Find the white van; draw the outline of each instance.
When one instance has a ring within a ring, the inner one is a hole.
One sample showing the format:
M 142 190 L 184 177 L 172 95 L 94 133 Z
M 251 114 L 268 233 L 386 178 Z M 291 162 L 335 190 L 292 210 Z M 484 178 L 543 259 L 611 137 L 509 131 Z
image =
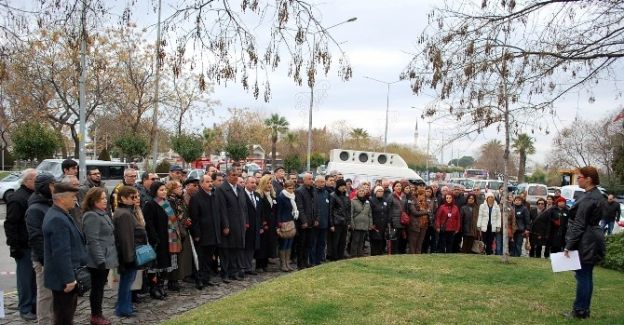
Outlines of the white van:
M 366 181 L 373 182 L 379 179 L 400 180 L 404 179 L 414 183 L 424 183 L 423 179 L 414 171 L 408 167 L 406 162 L 398 154 L 338 149 L 334 149 L 330 151 L 330 160 L 326 168 L 327 173 L 340 172 L 346 180 L 348 178 L 352 179 L 354 185 Z
M 128 164 L 120 162 L 115 162 L 99 160 L 86 160 L 87 171 L 91 167 L 98 167 L 102 177 L 102 181 L 106 183 L 106 187 L 110 190 L 118 183 L 122 181 L 125 168 L 127 168 Z M 63 159 L 45 159 L 36 168 L 39 173 L 46 172 L 52 174 L 56 179 L 60 179 L 63 175 L 62 166 Z M 77 162 L 78 164 L 78 160 L 74 159 Z M 140 179 L 136 180 L 140 182 Z

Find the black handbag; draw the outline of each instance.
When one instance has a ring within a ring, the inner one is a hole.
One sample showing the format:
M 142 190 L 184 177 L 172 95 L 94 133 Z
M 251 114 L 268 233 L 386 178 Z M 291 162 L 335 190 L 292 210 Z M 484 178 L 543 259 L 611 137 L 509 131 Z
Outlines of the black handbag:
M 74 268 L 74 272 L 75 278 L 77 283 L 75 289 L 79 296 L 82 296 L 91 289 L 91 276 L 86 266 L 81 266 L 75 269 Z

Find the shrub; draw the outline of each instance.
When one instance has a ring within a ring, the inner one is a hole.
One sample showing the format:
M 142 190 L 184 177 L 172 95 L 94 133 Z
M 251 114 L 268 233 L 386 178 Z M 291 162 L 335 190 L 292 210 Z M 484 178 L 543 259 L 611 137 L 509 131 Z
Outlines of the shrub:
M 162 160 L 156 167 L 155 173 L 169 173 L 171 166 L 171 164 L 166 160 Z
M 602 263 L 603 267 L 619 271 L 624 272 L 624 232 L 619 232 L 619 233 L 606 237 L 606 255 L 604 260 Z

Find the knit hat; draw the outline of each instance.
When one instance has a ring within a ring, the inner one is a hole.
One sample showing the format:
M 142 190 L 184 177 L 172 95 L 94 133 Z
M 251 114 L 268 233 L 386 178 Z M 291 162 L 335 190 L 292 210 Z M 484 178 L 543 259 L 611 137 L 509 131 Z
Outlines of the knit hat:
M 50 183 L 54 183 L 55 179 L 53 175 L 49 173 L 42 173 L 38 175 L 37 175 L 35 179 L 35 192 L 39 193 L 48 198 L 51 198 L 52 195 L 49 186 Z
M 557 198 L 555 204 L 559 204 L 557 203 L 562 202 L 566 203 L 566 199 L 563 197 L 561 196 Z
M 341 186 L 346 186 L 346 181 L 344 179 L 340 179 L 336 181 L 336 185 L 335 188 L 337 189 Z

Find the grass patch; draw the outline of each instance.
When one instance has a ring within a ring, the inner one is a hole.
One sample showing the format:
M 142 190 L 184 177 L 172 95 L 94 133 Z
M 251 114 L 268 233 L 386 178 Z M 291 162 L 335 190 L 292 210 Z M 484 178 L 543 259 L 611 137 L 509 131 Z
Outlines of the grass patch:
M 521 258 L 512 259 L 510 264 L 502 264 L 499 257 L 464 255 L 399 255 L 362 258 L 332 263 L 290 274 L 260 284 L 250 289 L 203 306 L 169 320 L 166 324 L 429 324 L 563 324 L 567 322 L 559 315 L 570 308 L 575 294 L 575 280 L 572 272 L 553 274 L 548 260 Z M 624 324 L 624 309 L 620 308 L 624 290 L 624 273 L 598 268 L 594 271 L 594 292 L 591 324 Z

